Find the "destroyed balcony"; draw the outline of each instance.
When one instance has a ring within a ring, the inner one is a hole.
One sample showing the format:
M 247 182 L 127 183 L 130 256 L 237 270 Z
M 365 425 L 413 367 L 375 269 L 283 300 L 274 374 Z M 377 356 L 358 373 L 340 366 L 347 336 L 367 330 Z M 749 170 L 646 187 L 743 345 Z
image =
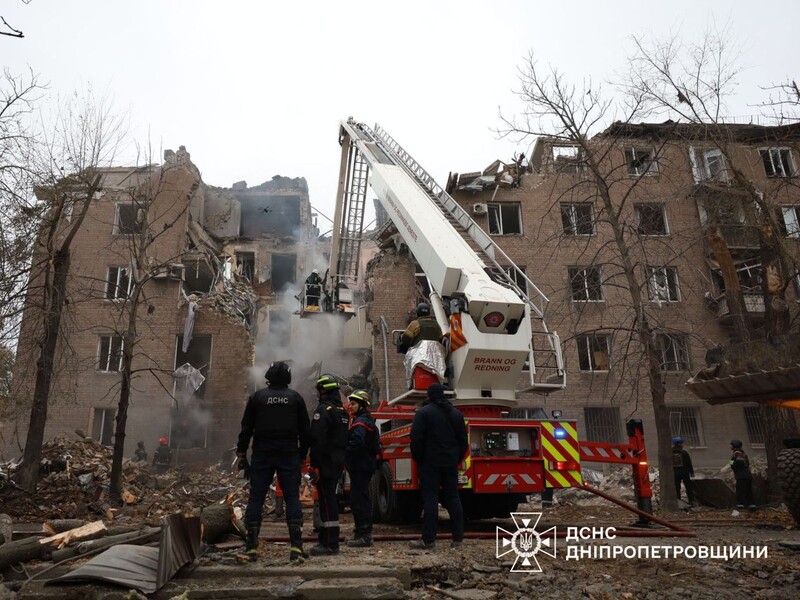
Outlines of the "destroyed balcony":
M 762 292 L 744 292 L 744 298 L 746 314 L 752 318 L 763 319 L 765 311 L 764 298 Z M 716 303 L 717 318 L 720 323 L 725 324 L 731 323 L 733 319 L 733 314 L 731 313 L 728 301 L 724 293 L 713 299 Z
M 719 230 L 729 249 L 733 250 L 740 249 L 755 249 L 759 248 L 759 237 L 758 228 L 753 225 L 740 223 L 736 224 L 723 224 L 719 226 Z

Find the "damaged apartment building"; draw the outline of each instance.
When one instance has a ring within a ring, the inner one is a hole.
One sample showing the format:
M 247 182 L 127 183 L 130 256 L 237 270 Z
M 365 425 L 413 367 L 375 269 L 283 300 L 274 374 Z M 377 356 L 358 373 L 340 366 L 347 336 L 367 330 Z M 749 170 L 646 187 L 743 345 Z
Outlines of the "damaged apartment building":
M 646 314 L 656 334 L 672 434 L 683 436 L 697 466 L 717 468 L 726 463 L 731 438 L 742 439 L 757 457 L 764 445 L 764 424 L 757 404 L 713 406 L 697 398 L 684 383 L 706 365 L 707 352 L 735 340 L 733 319 L 717 254 L 709 242 L 708 227 L 717 226 L 730 253 L 745 300 L 747 318 L 757 330 L 763 326 L 765 317 L 757 208 L 733 173 L 730 160 L 771 206 L 786 253 L 794 261 L 786 296 L 793 324 L 798 316 L 797 260 L 800 256 L 800 193 L 795 185 L 800 157 L 800 129 L 796 126 L 727 125 L 712 138 L 705 126 L 668 124 L 615 124 L 589 141 L 602 166 L 629 245 Z M 559 333 L 567 375 L 565 389 L 548 395 L 522 393 L 515 417 L 533 417 L 559 409 L 565 418 L 577 419 L 581 438 L 603 442 L 624 442 L 626 419 L 642 418 L 650 455 L 656 456 L 653 409 L 642 352 L 634 333 L 634 312 L 607 214 L 579 147 L 558 139 L 538 138 L 530 158 L 518 156 L 506 163 L 497 161 L 482 171 L 451 175 L 446 189 L 454 199 L 550 299 L 545 313 L 549 330 Z M 426 279 L 407 252 L 398 249 L 396 229 L 380 229 L 377 239 L 383 250 L 370 266 L 370 321 L 389 331 L 405 328 L 416 304 L 427 297 Z M 375 328 L 375 372 L 383 387 L 382 396 L 395 397 L 407 390 L 401 357 L 378 351 L 383 333 Z M 720 150 L 721 134 L 726 152 Z
M 73 242 L 67 305 L 58 347 L 45 439 L 79 429 L 105 445 L 112 444 L 119 393 L 123 338 L 136 281 L 143 281 L 139 302 L 131 398 L 126 427 L 125 453 L 128 457 L 141 439 L 151 453 L 162 436 L 175 448 L 188 451 L 184 455 L 214 460 L 235 444 L 245 398 L 264 382 L 262 365 L 269 361 L 287 358 L 281 353 L 292 344 L 298 286 L 313 267 L 324 271 L 326 246 L 320 241 L 305 179 L 278 177 L 252 188 L 242 181 L 227 189 L 206 185 L 183 146 L 176 152 L 166 150 L 164 164 L 141 168 L 101 168 L 102 183 Z M 14 375 L 15 397 L 20 400 L 14 414 L 3 417 L 2 434 L 5 456 L 17 456 L 24 443 L 35 375 L 38 302 L 37 286 L 31 286 L 26 303 Z M 136 252 L 145 248 L 145 266 Z

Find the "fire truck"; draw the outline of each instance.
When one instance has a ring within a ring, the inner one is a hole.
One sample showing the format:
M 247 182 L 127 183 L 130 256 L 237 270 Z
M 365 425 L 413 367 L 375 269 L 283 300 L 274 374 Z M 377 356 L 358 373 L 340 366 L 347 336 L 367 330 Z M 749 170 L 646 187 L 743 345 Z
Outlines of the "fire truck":
M 639 508 L 651 513 L 651 493 L 641 421 L 627 422 L 628 443 L 596 443 L 581 440 L 576 420 L 562 418 L 559 411 L 523 419 L 510 417 L 522 392 L 549 394 L 565 388 L 566 374 L 558 334 L 547 329 L 545 315 L 546 297 L 480 226 L 386 131 L 377 126 L 373 129 L 350 118 L 340 123 L 341 160 L 335 212 L 330 265 L 325 280 L 325 309 L 354 314 L 352 295 L 358 273 L 365 204 L 369 185 L 389 217 L 380 234 L 399 236 L 426 275 L 432 311 L 445 336 L 446 378 L 453 404 L 465 415 L 470 445 L 459 470 L 459 486 L 468 518 L 507 517 L 528 494 L 583 485 L 581 461 L 606 462 L 632 465 Z M 418 365 L 413 371 L 411 389 L 383 400 L 372 415 L 381 423 L 384 460 L 371 483 L 376 522 L 410 522 L 418 519 L 422 509 L 416 465 L 410 454 L 410 429 L 415 409 L 424 399 L 432 376 Z

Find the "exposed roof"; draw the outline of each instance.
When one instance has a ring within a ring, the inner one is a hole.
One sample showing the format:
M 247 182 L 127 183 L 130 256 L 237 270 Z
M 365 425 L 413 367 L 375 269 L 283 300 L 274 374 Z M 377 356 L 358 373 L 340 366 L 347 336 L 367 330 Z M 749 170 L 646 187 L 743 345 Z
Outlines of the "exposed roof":
M 752 373 L 735 374 L 721 377 L 712 376 L 709 371 L 702 371 L 685 383 L 687 388 L 700 398 L 707 400 L 711 404 L 721 404 L 733 402 L 761 402 L 779 400 L 791 400 L 800 397 L 800 365 L 794 365 L 789 367 L 781 367 L 777 369 Z
M 682 123 L 669 120 L 662 123 L 629 123 L 618 121 L 614 123 L 596 137 L 649 138 L 663 139 L 672 137 L 684 139 L 701 140 L 726 138 L 733 142 L 747 143 L 785 141 L 800 139 L 800 122 L 776 126 L 769 126 L 749 124 L 736 124 L 732 123 L 706 124 Z

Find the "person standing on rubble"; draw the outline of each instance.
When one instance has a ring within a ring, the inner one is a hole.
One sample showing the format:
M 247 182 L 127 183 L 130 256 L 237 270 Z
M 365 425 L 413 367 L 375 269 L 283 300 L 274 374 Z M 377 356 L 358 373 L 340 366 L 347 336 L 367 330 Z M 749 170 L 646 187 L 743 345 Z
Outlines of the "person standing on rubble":
M 137 447 L 134 454 L 134 460 L 139 461 L 146 461 L 148 456 L 143 441 L 139 441 L 137 444 Z
M 435 547 L 440 489 L 442 505 L 446 507 L 450 517 L 452 532 L 451 548 L 456 549 L 461 547 L 464 535 L 463 511 L 458 492 L 458 466 L 468 451 L 468 440 L 464 416 L 445 397 L 445 386 L 436 382 L 428 387 L 426 403 L 415 412 L 410 433 L 410 447 L 413 459 L 417 464 L 424 513 L 422 539 L 411 541 L 409 546 L 414 549 L 431 549 Z
M 339 382 L 334 375 L 324 374 L 317 380 L 316 387 L 319 397 L 319 404 L 312 418 L 311 427 L 311 445 L 310 462 L 312 470 L 312 480 L 316 485 L 319 504 L 320 525 L 318 533 L 318 544 L 309 550 L 311 555 L 318 556 L 338 554 L 340 529 L 337 497 L 336 493 L 338 484 L 344 469 L 349 418 L 341 399 Z
M 694 504 L 693 484 L 691 479 L 694 475 L 693 467 L 690 455 L 687 451 L 683 449 L 684 441 L 682 437 L 673 437 L 672 457 L 676 494 L 679 501 L 681 497 L 681 484 L 682 482 L 686 490 L 687 501 L 690 506 Z
M 365 390 L 355 390 L 348 398 L 348 409 L 352 418 L 347 440 L 346 457 L 347 470 L 350 478 L 350 503 L 355 525 L 353 538 L 347 542 L 348 547 L 369 547 L 373 545 L 372 532 L 372 507 L 369 490 L 371 479 L 378 466 L 378 456 L 381 451 L 379 433 L 375 422 L 368 409 L 371 403 L 369 393 Z
M 422 302 L 416 308 L 416 314 L 417 318 L 411 322 L 401 336 L 400 344 L 398 349 L 401 353 L 405 353 L 421 340 L 428 340 L 441 342 L 443 335 L 441 328 L 434 317 L 431 314 L 431 308 L 429 304 Z
M 730 464 L 735 477 L 735 488 L 737 508 L 742 509 L 746 506 L 751 510 L 755 510 L 756 507 L 753 501 L 752 486 L 752 474 L 750 468 L 750 462 L 748 456 L 743 450 L 743 445 L 741 441 L 735 439 L 730 442 L 732 453 Z
M 166 437 L 161 437 L 159 441 L 159 446 L 154 453 L 152 465 L 156 467 L 157 473 L 165 473 L 170 467 L 172 459 L 172 450 L 168 444 L 168 441 Z
M 264 502 L 276 472 L 284 498 L 290 542 L 290 561 L 309 557 L 303 550 L 302 535 L 302 510 L 299 497 L 301 466 L 307 455 L 310 442 L 310 427 L 308 414 L 303 397 L 296 391 L 288 387 L 291 382 L 291 369 L 287 363 L 278 361 L 272 364 L 266 372 L 267 388 L 260 389 L 250 396 L 246 404 L 237 445 L 237 469 L 250 473 L 250 490 L 245 516 L 245 524 L 247 529 L 246 552 L 251 561 L 257 560 L 258 551 L 258 538 L 262 522 Z M 247 459 L 247 451 L 252 438 L 251 465 Z

